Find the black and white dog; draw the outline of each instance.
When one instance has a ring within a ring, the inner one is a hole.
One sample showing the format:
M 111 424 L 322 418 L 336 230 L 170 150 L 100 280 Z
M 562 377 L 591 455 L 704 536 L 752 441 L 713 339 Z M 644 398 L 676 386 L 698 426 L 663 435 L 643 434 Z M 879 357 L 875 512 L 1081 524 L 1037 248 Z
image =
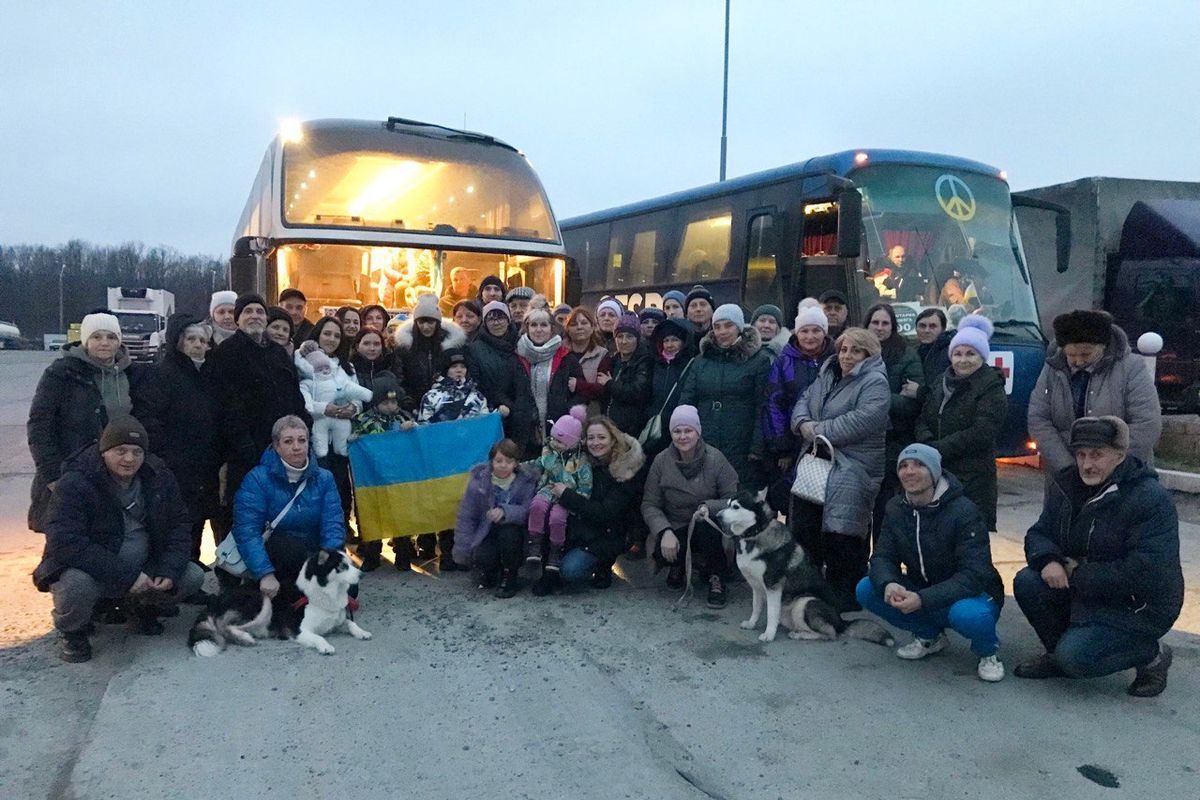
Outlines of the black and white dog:
M 322 637 L 336 630 L 345 630 L 357 639 L 370 639 L 371 635 L 348 617 L 347 610 L 349 589 L 360 581 L 361 573 L 341 550 L 322 550 L 305 561 L 295 584 L 304 594 L 304 599 L 297 603 L 278 597 L 273 601 L 261 594 L 256 584 L 244 583 L 229 587 L 210 600 L 206 609 L 200 614 L 189 633 L 188 644 L 197 656 L 215 656 L 232 644 L 251 647 L 260 639 L 272 636 L 282 639 L 293 639 L 324 654 L 332 654 L 336 650 Z
M 852 637 L 890 646 L 895 641 L 882 626 L 870 620 L 860 619 L 847 622 L 837 613 L 833 595 L 818 566 L 795 540 L 787 527 L 778 521 L 765 499 L 765 490 L 758 495 L 743 490 L 715 517 L 725 534 L 735 540 L 737 565 L 754 592 L 751 617 L 740 624 L 743 629 L 755 630 L 766 606 L 766 629 L 758 638 L 764 642 L 773 641 L 781 624 L 787 629 L 791 639 L 834 639 L 843 632 Z
M 336 650 L 323 636 L 341 629 L 360 641 L 371 639 L 371 634 L 355 623 L 347 613 L 350 588 L 358 583 L 362 574 L 341 550 L 321 550 L 306 560 L 295 583 L 308 599 L 295 641 L 324 654 L 333 654 Z

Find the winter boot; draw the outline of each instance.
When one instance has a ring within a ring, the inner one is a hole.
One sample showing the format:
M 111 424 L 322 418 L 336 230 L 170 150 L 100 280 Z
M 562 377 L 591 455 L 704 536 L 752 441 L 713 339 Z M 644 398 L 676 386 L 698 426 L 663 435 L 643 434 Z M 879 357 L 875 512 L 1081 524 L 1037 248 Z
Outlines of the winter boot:
M 70 663 L 80 663 L 88 661 L 92 658 L 92 649 L 86 632 L 78 631 L 61 633 L 58 656 L 64 661 Z
M 564 545 L 560 544 L 555 544 L 552 542 L 549 547 L 548 557 L 545 569 L 560 572 L 564 553 Z
M 517 593 L 519 586 L 517 574 L 515 570 L 505 569 L 501 571 L 499 583 L 495 592 L 495 597 L 502 599 L 507 599 L 513 597 Z
M 561 588 L 562 584 L 560 572 L 558 569 L 550 569 L 548 566 L 540 578 L 535 582 L 531 590 L 532 595 L 540 597 L 554 594 Z
M 140 635 L 151 636 L 157 636 L 162 635 L 165 629 L 164 625 L 159 621 L 157 611 L 150 609 L 139 609 L 130 619 L 130 624 L 133 630 Z
M 525 547 L 524 548 L 526 564 L 532 566 L 539 564 L 542 560 L 543 540 L 543 536 L 529 532 L 526 537 Z
M 439 562 L 439 572 L 452 572 L 460 569 L 459 565 L 455 562 L 452 556 L 454 534 L 453 531 L 441 531 L 437 536 L 438 544 L 440 553 Z
M 607 589 L 612 585 L 613 577 L 611 564 L 602 563 L 597 565 L 591 579 L 591 584 L 594 589 Z
M 1160 643 L 1160 651 L 1158 656 L 1148 665 L 1138 668 L 1134 680 L 1127 689 L 1127 693 L 1132 696 L 1146 698 L 1158 696 L 1166 689 L 1168 671 L 1173 659 L 1173 654 L 1171 649 L 1168 645 Z
M 492 589 L 496 587 L 499 577 L 497 570 L 489 570 L 487 571 L 481 571 L 479 575 L 478 588 L 483 590 Z

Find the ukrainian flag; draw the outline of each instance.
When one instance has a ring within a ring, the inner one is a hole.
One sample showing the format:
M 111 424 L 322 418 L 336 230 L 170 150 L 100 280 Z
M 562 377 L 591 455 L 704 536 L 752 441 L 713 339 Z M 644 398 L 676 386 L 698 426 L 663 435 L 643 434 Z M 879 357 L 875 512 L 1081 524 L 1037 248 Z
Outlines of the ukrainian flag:
M 376 540 L 396 536 L 408 536 L 454 528 L 457 509 L 465 491 L 471 466 L 486 461 L 491 446 L 503 437 L 500 415 L 493 413 L 481 417 L 422 426 L 409 431 L 401 431 L 365 436 L 352 443 L 349 449 L 360 535 L 363 540 Z

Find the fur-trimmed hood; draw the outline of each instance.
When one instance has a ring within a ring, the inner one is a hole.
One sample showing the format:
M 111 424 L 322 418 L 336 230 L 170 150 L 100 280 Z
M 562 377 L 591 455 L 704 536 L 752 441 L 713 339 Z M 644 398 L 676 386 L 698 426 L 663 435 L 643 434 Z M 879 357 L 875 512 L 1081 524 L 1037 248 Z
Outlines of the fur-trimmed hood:
M 774 357 L 778 357 L 791 340 L 793 333 L 791 330 L 785 327 L 781 327 L 779 332 L 770 340 L 764 344 L 771 352 Z
M 699 347 L 701 357 L 718 358 L 728 358 L 740 363 L 746 362 L 762 349 L 761 337 L 757 330 L 751 325 L 745 325 L 739 338 L 730 348 L 722 348 L 717 345 L 714 338 L 714 334 L 711 330 L 702 337 Z
M 628 434 L 622 433 L 622 439 L 627 447 L 626 451 L 612 460 L 608 465 L 608 470 L 613 479 L 620 483 L 625 483 L 635 477 L 645 463 L 645 456 L 641 446 L 637 439 Z
M 440 346 L 443 351 L 465 347 L 468 342 L 467 334 L 458 324 L 447 318 L 443 318 L 439 321 L 440 330 L 433 335 L 440 338 Z M 396 348 L 403 351 L 411 350 L 414 338 L 413 329 L 415 320 L 409 319 L 397 327 L 393 335 L 393 343 Z

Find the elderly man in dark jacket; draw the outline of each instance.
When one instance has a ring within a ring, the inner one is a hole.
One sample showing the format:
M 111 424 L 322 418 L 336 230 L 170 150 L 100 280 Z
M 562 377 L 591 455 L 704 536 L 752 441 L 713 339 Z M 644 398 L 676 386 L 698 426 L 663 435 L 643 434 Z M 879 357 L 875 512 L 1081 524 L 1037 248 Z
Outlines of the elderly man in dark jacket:
M 311 427 L 311 419 L 299 388 L 299 380 L 293 360 L 281 346 L 265 338 L 267 314 L 265 301 L 259 295 L 247 294 L 239 297 L 235 306 L 235 316 L 239 330 L 214 350 L 211 356 L 213 380 L 216 386 L 220 405 L 219 423 L 226 468 L 224 492 L 225 506 L 213 526 L 219 540 L 230 528 L 230 511 L 234 497 L 246 474 L 258 464 L 263 452 L 272 440 L 271 431 L 276 420 L 289 415 L 299 416 Z
M 92 653 L 88 635 L 94 608 L 99 599 L 132 597 L 141 601 L 133 603 L 137 630 L 150 636 L 163 633 L 158 617 L 162 603 L 199 593 L 204 572 L 190 561 L 190 522 L 174 476 L 161 460 L 148 452 L 148 434 L 134 417 L 120 417 L 107 425 L 98 442 L 67 461 L 47 511 L 46 540 L 43 557 L 32 577 L 38 589 L 54 594 L 53 622 L 62 637 L 59 657 L 68 662 L 88 661 Z
M 217 513 L 221 456 L 218 429 L 219 405 L 209 355 L 211 331 L 197 316 L 180 312 L 169 317 L 166 332 L 166 346 L 161 360 L 133 391 L 133 414 L 147 428 L 153 452 L 165 462 L 175 476 L 192 522 L 192 559 L 198 561 L 205 522 Z
M 976 672 L 980 679 L 994 683 L 1004 677 L 1004 667 L 996 656 L 998 645 L 996 628 L 1004 598 L 1004 585 L 992 562 L 987 528 L 977 508 L 965 495 L 956 477 L 942 470 L 940 453 L 927 445 L 913 444 L 900 451 L 896 470 L 903 490 L 887 503 L 880 536 L 870 560 L 869 573 L 857 586 L 856 594 L 860 605 L 893 625 L 914 634 L 914 640 L 895 651 L 899 658 L 918 660 L 946 648 L 948 641 L 943 629 L 949 627 L 970 640 L 972 651 L 980 658 Z
M 1028 564 L 1014 579 L 1014 595 L 1047 652 L 1016 667 L 1015 674 L 1022 678 L 1099 677 L 1135 667 L 1136 675 L 1127 692 L 1135 697 L 1155 697 L 1165 689 L 1172 653 L 1160 640 L 1170 629 L 1182 609 L 1184 583 L 1180 560 L 1178 520 L 1170 493 L 1160 484 L 1154 471 L 1130 453 L 1130 427 L 1117 416 L 1079 418 L 1071 427 L 1070 445 L 1077 463 L 1054 474 L 1040 518 L 1026 534 L 1025 548 Z

